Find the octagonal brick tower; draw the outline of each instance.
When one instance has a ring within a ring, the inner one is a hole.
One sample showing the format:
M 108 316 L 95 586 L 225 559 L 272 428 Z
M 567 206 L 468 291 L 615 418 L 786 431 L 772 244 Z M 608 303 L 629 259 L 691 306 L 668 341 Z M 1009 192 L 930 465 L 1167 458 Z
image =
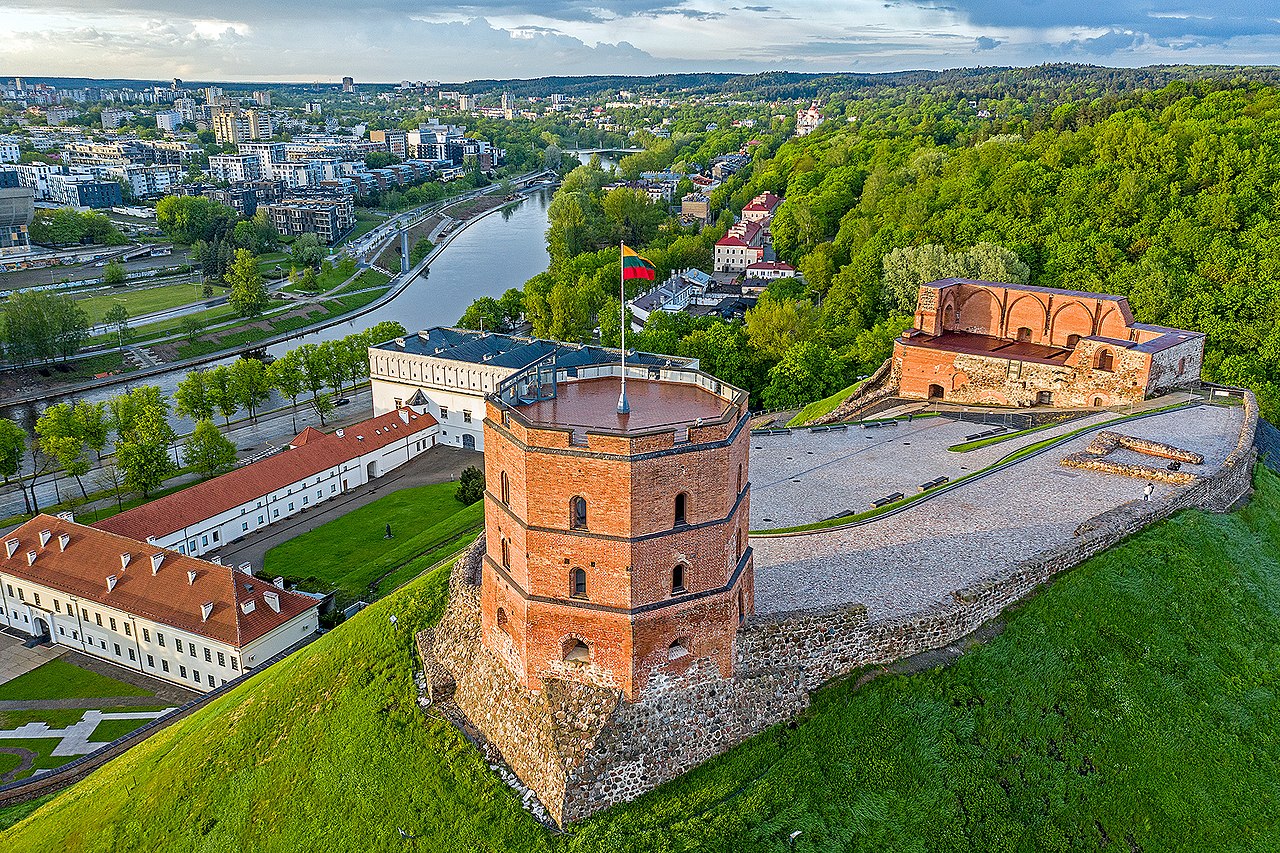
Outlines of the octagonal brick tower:
M 503 660 L 526 689 L 537 692 L 546 678 L 568 679 L 621 690 L 630 701 L 640 698 L 655 678 L 683 673 L 695 660 L 713 663 L 724 677 L 732 676 L 736 630 L 753 608 L 752 554 L 748 542 L 749 508 L 747 394 L 704 373 L 686 368 L 628 368 L 626 387 L 631 413 L 618 415 L 621 365 L 558 371 L 553 356 L 508 379 L 488 400 L 484 425 L 486 484 L 486 550 L 481 583 L 482 641 Z

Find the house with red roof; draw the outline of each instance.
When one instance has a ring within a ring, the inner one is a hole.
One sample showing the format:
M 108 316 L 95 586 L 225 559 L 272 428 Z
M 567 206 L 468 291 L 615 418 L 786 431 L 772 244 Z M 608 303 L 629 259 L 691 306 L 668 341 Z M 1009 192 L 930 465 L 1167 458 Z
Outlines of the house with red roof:
M 742 212 L 742 221 L 765 222 L 771 219 L 777 207 L 781 203 L 782 199 L 771 192 L 766 192 L 757 196 L 744 206 Z
M 327 434 L 308 426 L 284 450 L 212 479 L 152 501 L 95 524 L 100 529 L 193 556 L 205 554 L 267 526 L 306 511 L 382 476 L 435 446 L 439 422 L 422 407 L 402 406 L 354 425 Z
M 741 221 L 732 226 L 726 235 L 716 242 L 714 253 L 714 272 L 742 272 L 749 266 L 763 259 L 765 244 L 765 228 L 762 223 L 753 221 Z
M 119 665 L 199 691 L 212 690 L 261 665 L 317 633 L 320 599 L 254 577 L 246 571 L 199 559 L 129 537 L 75 523 L 68 514 L 57 516 L 41 514 L 3 538 L 0 562 L 0 624 Z

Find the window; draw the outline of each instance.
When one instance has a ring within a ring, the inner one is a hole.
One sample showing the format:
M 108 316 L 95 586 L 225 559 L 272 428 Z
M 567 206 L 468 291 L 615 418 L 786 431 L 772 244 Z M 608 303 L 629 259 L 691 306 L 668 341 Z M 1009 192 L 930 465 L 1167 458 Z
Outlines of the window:
M 148 653 L 147 658 L 147 664 L 148 668 L 154 669 L 155 666 L 154 661 L 154 657 Z
M 737 493 L 741 494 L 743 487 L 743 465 L 739 463 L 737 471 Z
M 219 541 L 219 532 L 215 530 L 212 534 L 212 538 L 215 543 Z
M 247 532 L 248 530 L 248 523 L 243 521 L 242 526 L 242 532 Z
M 180 666 L 180 678 L 187 679 L 187 674 L 185 666 Z
M 208 648 L 204 648 L 204 659 L 208 662 L 212 662 L 212 657 L 211 652 Z
M 687 493 L 680 493 L 675 497 L 674 518 L 674 526 L 678 526 L 687 524 L 686 510 L 687 510 Z
M 101 627 L 103 625 L 102 618 L 100 613 L 95 613 L 96 624 Z
M 689 638 L 685 637 L 681 637 L 674 640 L 670 645 L 668 649 L 668 660 L 676 660 L 690 655 L 691 643 Z
M 322 499 L 323 495 L 323 493 L 322 489 L 317 489 L 316 494 L 316 496 L 318 500 Z
M 40 606 L 41 602 L 40 595 L 37 591 L 34 595 L 34 602 L 36 606 Z
M 225 657 L 223 652 L 217 652 L 218 665 L 223 667 L 227 666 L 226 665 Z
M 239 667 L 238 660 L 235 656 L 231 656 L 230 660 L 231 668 L 238 671 Z
M 56 613 L 61 613 L 61 605 L 59 601 L 55 599 L 53 602 L 54 609 Z
M 586 664 L 590 662 L 591 657 L 590 646 L 581 639 L 571 638 L 566 644 L 564 659 L 566 662 Z
M 686 592 L 685 581 L 685 565 L 678 563 L 673 567 L 672 574 L 672 594 Z
M 509 569 L 511 565 L 510 558 L 510 542 L 504 538 L 501 541 L 501 557 L 503 567 Z
M 113 643 L 114 653 L 117 657 L 121 655 L 121 649 L 118 643 Z
M 111 630 L 114 632 L 118 630 L 116 621 L 114 617 L 111 617 L 109 620 Z
M 510 488 L 509 479 L 507 474 L 505 471 L 500 474 L 500 495 L 501 501 L 504 505 L 508 505 L 510 501 Z
M 309 496 L 305 495 L 304 495 L 302 499 L 302 503 L 304 506 L 309 505 Z
M 1104 349 L 1099 352 L 1096 361 L 1096 368 L 1100 371 L 1104 371 L 1109 372 L 1113 370 L 1114 362 L 1114 358 L 1112 354 L 1109 350 Z
M 1187 360 L 1185 356 L 1179 359 L 1178 372 L 1179 375 L 1185 373 L 1187 364 Z
M 128 653 L 131 661 L 136 661 L 135 652 L 133 648 L 129 648 Z
M 161 632 L 157 632 L 157 642 L 160 647 L 165 647 L 165 642 L 163 634 Z
M 575 496 L 571 501 L 571 512 L 570 525 L 572 529 L 585 529 L 587 526 L 587 502 L 582 496 Z
M 264 523 L 264 516 L 262 515 L 258 515 L 257 518 L 257 524 L 261 525 L 262 524 Z
M 394 408 L 398 409 L 402 407 L 403 403 L 402 398 L 394 398 Z
M 208 686 L 211 688 L 215 687 L 215 680 L 213 675 L 208 675 L 207 678 Z
M 295 506 L 294 502 L 289 502 L 288 506 L 288 510 L 292 512 L 295 508 Z
M 189 648 L 189 652 L 190 656 L 195 657 L 197 656 L 197 652 L 196 648 L 193 643 L 188 643 Z
M 472 412 L 469 410 L 463 410 L 463 417 L 464 423 L 470 423 L 472 420 Z
M 440 406 L 440 417 L 443 421 L 443 419 L 447 419 L 448 415 L 448 407 L 444 406 Z
M 132 636 L 131 631 L 131 627 L 130 623 L 125 622 L 124 625 L 124 633 L 126 637 Z
M 499 628 L 509 634 L 510 632 L 509 621 L 505 608 L 499 607 L 496 613 L 496 621 Z
M 162 659 L 161 663 L 162 669 L 166 673 L 170 671 L 169 662 L 166 660 Z
M 203 535 L 201 543 L 202 547 L 208 546 L 209 542 L 208 535 Z
M 59 634 L 63 636 L 65 636 L 65 629 L 61 626 L 59 626 Z
M 574 568 L 571 573 L 571 597 L 576 598 L 587 598 L 587 580 L 585 570 L 581 568 Z
M 1073 348 L 1079 343 L 1081 336 L 1077 334 L 1072 334 L 1067 336 L 1066 343 L 1067 348 Z
M 1032 338 L 1032 330 L 1027 327 L 1021 327 L 1017 329 L 1016 336 L 1016 340 L 1020 342 L 1030 342 Z
M 186 550 L 185 545 L 179 543 L 178 548 L 179 553 L 184 555 L 187 553 Z
M 743 554 L 742 531 L 740 528 L 735 531 L 735 545 L 737 557 L 740 560 Z
M 196 684 L 200 684 L 201 677 L 199 672 L 193 669 L 192 674 L 193 674 L 193 678 Z
M 18 588 L 18 596 L 19 600 L 25 602 L 25 596 L 24 592 L 22 588 Z
M 279 516 L 279 512 L 278 508 L 276 508 L 272 510 L 272 517 L 274 518 L 278 518 Z

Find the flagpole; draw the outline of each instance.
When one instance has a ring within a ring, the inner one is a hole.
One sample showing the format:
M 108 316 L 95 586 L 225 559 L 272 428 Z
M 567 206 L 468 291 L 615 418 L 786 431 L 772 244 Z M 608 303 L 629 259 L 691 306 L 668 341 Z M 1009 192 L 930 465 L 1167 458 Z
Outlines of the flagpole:
M 626 355 L 625 332 L 627 321 L 627 313 L 625 305 L 625 259 L 624 255 L 625 245 L 620 240 L 620 278 L 621 350 L 622 375 L 621 380 L 621 389 L 617 407 L 618 414 L 623 415 L 629 414 L 629 404 L 626 394 Z

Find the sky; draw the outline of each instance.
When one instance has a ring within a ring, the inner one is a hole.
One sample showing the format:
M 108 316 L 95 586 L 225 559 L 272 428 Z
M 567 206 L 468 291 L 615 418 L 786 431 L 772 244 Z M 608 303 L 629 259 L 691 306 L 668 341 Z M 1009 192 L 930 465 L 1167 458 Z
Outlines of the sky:
M 1280 64 L 1280 4 L 1271 0 L 807 0 L 356 0 L 0 0 L 0 75 L 246 81 L 332 81 L 349 74 L 358 81 L 443 80 L 597 74 L 649 74 L 686 71 L 882 71 L 1071 62 L 1116 66 L 1163 64 Z

